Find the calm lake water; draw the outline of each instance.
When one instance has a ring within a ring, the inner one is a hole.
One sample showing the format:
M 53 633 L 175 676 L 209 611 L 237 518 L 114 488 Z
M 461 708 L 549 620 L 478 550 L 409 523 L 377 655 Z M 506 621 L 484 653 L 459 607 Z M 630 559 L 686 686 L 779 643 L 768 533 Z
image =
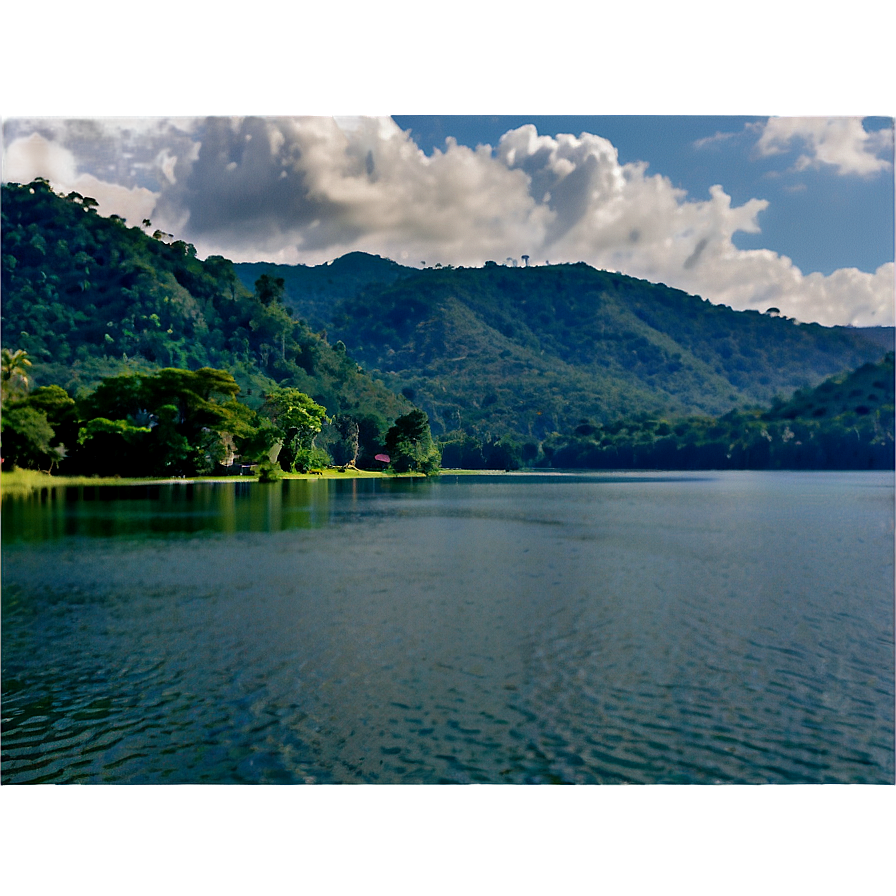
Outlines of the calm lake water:
M 894 476 L 875 473 L 574 474 L 443 477 L 439 481 L 367 480 L 72 488 L 2 501 L 2 782 L 249 783 L 891 783 L 894 778 Z

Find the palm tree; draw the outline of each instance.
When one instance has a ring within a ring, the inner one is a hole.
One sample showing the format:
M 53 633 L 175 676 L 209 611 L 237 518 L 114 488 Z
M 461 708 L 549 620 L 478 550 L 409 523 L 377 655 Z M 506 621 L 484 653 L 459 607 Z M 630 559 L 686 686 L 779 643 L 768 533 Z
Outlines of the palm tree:
M 27 369 L 31 367 L 31 362 L 27 356 L 27 352 L 23 350 L 10 351 L 4 347 L 0 353 L 0 396 L 3 400 L 16 395 L 20 392 L 27 392 L 30 385 L 30 380 Z

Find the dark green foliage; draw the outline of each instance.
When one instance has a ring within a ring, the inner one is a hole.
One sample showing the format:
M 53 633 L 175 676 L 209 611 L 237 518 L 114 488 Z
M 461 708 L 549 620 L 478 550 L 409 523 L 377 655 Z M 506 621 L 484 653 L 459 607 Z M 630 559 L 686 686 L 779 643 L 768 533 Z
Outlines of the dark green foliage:
M 77 440 L 78 430 L 78 419 L 75 402 L 63 389 L 57 386 L 38 387 L 29 394 L 24 388 L 17 390 L 6 390 L 2 411 L 2 442 L 3 468 L 8 470 L 16 466 L 34 469 L 51 470 L 63 460 Z M 19 363 L 27 363 L 25 352 L 17 351 L 8 355 L 17 357 Z
M 78 438 L 80 449 L 70 459 L 66 469 L 76 472 L 112 475 L 194 475 L 211 473 L 229 464 L 235 453 L 245 455 L 269 447 L 273 440 L 258 445 L 261 423 L 256 412 L 235 400 L 240 387 L 228 372 L 205 368 L 195 371 L 166 368 L 154 374 L 109 377 L 79 402 L 80 428 Z
M 428 418 L 424 411 L 415 410 L 398 418 L 386 434 L 386 452 L 390 456 L 392 469 L 396 472 L 420 472 L 428 476 L 438 474 L 440 467 L 440 452 L 432 438 Z
M 470 434 L 459 430 L 446 434 L 439 439 L 443 467 L 450 469 L 478 470 L 485 469 L 485 458 L 481 440 Z
M 375 458 L 376 454 L 381 452 L 389 426 L 385 418 L 376 414 L 365 414 L 354 417 L 359 427 L 359 453 L 355 464 L 363 469 L 369 468 L 380 469 L 382 465 Z
M 282 304 L 284 293 L 284 279 L 272 277 L 263 273 L 255 283 L 255 297 L 262 305 L 267 306 L 274 304 Z
M 536 443 L 585 419 L 606 423 L 618 415 L 719 414 L 739 405 L 769 402 L 772 397 L 881 356 L 894 331 L 803 326 L 781 317 L 734 311 L 668 287 L 593 269 L 583 264 L 542 267 L 414 270 L 355 252 L 326 266 L 253 266 L 239 276 L 266 270 L 286 281 L 286 302 L 297 316 L 310 318 L 347 346 L 348 352 L 392 388 L 425 409 L 437 435 L 461 430 L 487 443 L 510 433 L 525 442 Z M 354 267 L 364 273 L 351 278 L 341 269 Z
M 790 400 L 775 402 L 766 417 L 771 420 L 792 420 L 798 418 L 821 418 L 846 420 L 855 416 L 864 416 L 894 406 L 893 352 L 889 352 L 879 364 L 866 363 L 853 372 L 830 378 L 814 389 L 805 388 L 797 390 Z
M 282 477 L 282 471 L 279 465 L 273 462 L 268 459 L 264 459 L 257 465 L 256 472 L 258 476 L 258 481 L 262 483 L 271 483 L 279 481 Z
M 544 444 L 544 464 L 559 468 L 755 469 L 892 469 L 894 465 L 894 368 L 892 351 L 878 364 L 866 364 L 851 373 L 829 378 L 814 389 L 799 389 L 789 401 L 777 400 L 769 410 L 732 411 L 718 418 L 694 416 L 673 421 L 644 417 L 603 426 L 578 426 L 567 436 L 554 436 Z
M 326 329 L 332 325 L 332 311 L 337 304 L 353 297 L 367 286 L 387 284 L 414 273 L 414 269 L 402 266 L 390 260 L 360 252 L 352 252 L 329 263 L 316 266 L 274 264 L 265 262 L 236 264 L 233 269 L 245 287 L 252 289 L 260 277 L 265 276 L 282 283 L 284 304 L 310 323 L 316 329 Z
M 519 469 L 522 463 L 522 447 L 516 440 L 509 436 L 504 436 L 486 447 L 486 469 L 493 469 L 509 471 Z
M 2 413 L 2 440 L 6 470 L 16 466 L 51 470 L 58 464 L 63 473 L 114 476 L 190 476 L 223 472 L 235 462 L 259 463 L 263 473 L 273 466 L 270 457 L 278 457 L 278 468 L 302 473 L 329 465 L 330 456 L 313 442 L 327 420 L 325 409 L 299 390 L 281 387 L 271 390 L 258 412 L 235 399 L 240 387 L 229 372 L 205 368 L 195 371 L 167 368 L 151 373 L 118 375 L 104 379 L 93 392 L 83 395 L 77 403 L 60 386 L 39 387 L 29 394 L 7 398 Z M 351 454 L 342 463 L 351 463 L 359 452 L 359 427 L 352 417 L 340 417 L 337 425 Z M 419 447 L 413 455 L 419 469 L 432 472 L 429 431 L 406 433 Z M 381 445 L 378 428 L 371 432 Z M 68 440 L 69 449 L 59 440 L 62 435 Z
M 504 436 L 498 439 L 484 442 L 475 436 L 459 430 L 440 437 L 438 441 L 441 454 L 442 467 L 453 469 L 480 470 L 510 470 L 519 469 L 524 461 L 524 451 L 522 446 L 510 436 Z M 530 446 L 535 449 L 526 456 L 529 461 L 534 460 L 537 454 L 537 446 Z
M 36 469 L 46 469 L 52 465 L 51 447 L 55 434 L 45 413 L 23 404 L 4 409 L 0 423 L 2 438 L 3 469 L 8 470 L 17 467 Z
M 278 388 L 268 393 L 259 413 L 269 420 L 273 427 L 272 432 L 277 443 L 281 446 L 278 457 L 282 469 L 293 472 L 306 472 L 326 465 L 329 459 L 326 453 L 315 447 L 315 438 L 327 420 L 326 409 L 295 388 Z
M 63 388 L 53 385 L 35 388 L 23 401 L 28 406 L 43 413 L 54 432 L 54 444 L 69 450 L 76 444 L 78 433 L 78 415 L 76 402 Z
M 339 466 L 356 465 L 360 450 L 360 427 L 358 421 L 354 418 L 343 414 L 330 421 L 329 425 L 324 427 L 323 438 L 325 442 L 326 450 L 335 464 Z

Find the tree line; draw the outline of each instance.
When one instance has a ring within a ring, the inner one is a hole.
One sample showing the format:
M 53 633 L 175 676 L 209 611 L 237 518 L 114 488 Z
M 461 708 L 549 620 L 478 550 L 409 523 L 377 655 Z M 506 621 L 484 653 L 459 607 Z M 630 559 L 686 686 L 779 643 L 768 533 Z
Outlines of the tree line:
M 19 467 L 75 475 L 170 477 L 212 475 L 239 464 L 260 464 L 262 471 L 308 472 L 335 463 L 354 466 L 360 457 L 359 423 L 349 416 L 329 417 L 326 408 L 298 389 L 286 386 L 270 389 L 257 409 L 238 400 L 240 387 L 230 372 L 212 368 L 188 369 L 165 368 L 151 372 L 105 377 L 95 389 L 76 398 L 56 384 L 31 388 L 30 361 L 25 351 L 2 349 L 2 436 L 3 470 Z M 379 437 L 392 471 L 430 474 L 438 472 L 440 457 L 424 411 L 414 410 L 400 417 Z M 326 447 L 315 443 L 325 428 L 331 429 Z
M 603 424 L 584 420 L 570 432 L 554 435 L 543 442 L 541 465 L 564 469 L 872 469 L 885 470 L 894 468 L 894 354 L 890 351 L 878 364 L 867 363 L 851 372 L 828 378 L 815 389 L 801 388 L 788 399 L 776 398 L 768 408 L 736 409 L 718 417 L 695 415 L 675 419 L 644 415 Z

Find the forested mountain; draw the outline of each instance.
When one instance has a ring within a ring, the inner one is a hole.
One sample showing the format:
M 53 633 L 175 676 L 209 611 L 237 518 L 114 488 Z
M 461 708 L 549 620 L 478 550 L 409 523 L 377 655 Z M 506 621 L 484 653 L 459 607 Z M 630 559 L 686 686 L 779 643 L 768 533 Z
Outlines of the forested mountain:
M 606 425 L 583 422 L 568 433 L 551 435 L 542 445 L 541 464 L 557 468 L 766 469 L 894 469 L 894 352 L 890 352 L 877 364 L 867 363 L 851 372 L 828 378 L 814 389 L 800 389 L 788 400 L 778 399 L 767 409 L 733 410 L 720 417 L 694 416 L 678 419 L 645 416 L 618 420 Z
M 97 215 L 95 200 L 73 193 L 61 198 L 45 182 L 39 180 L 27 185 L 2 186 L 2 335 L 4 348 L 27 351 L 35 386 L 60 385 L 74 395 L 95 387 L 103 377 L 168 368 L 227 370 L 240 386 L 239 400 L 256 409 L 277 385 L 297 388 L 325 407 L 329 416 L 350 415 L 359 422 L 362 439 L 378 445 L 395 418 L 410 411 L 413 405 L 360 370 L 341 345 L 331 346 L 283 304 L 282 282 L 261 276 L 250 291 L 240 282 L 230 261 L 218 256 L 200 261 L 193 246 L 156 231 L 147 220 L 143 229 L 127 226 L 122 219 Z
M 319 266 L 237 265 L 218 255 L 201 262 L 193 247 L 145 224 L 143 230 L 97 214 L 95 201 L 73 193 L 61 198 L 40 180 L 2 188 L 3 347 L 27 352 L 35 387 L 58 384 L 74 395 L 91 391 L 107 376 L 171 369 L 228 371 L 240 387 L 238 399 L 256 410 L 278 386 L 304 391 L 344 428 L 357 425 L 363 457 L 381 449 L 391 423 L 417 406 L 426 412 L 450 466 L 564 462 L 621 443 L 633 433 L 652 443 L 682 425 L 682 437 L 729 413 L 758 416 L 757 406 L 788 407 L 783 395 L 799 402 L 826 378 L 878 361 L 893 344 L 893 329 L 828 328 L 785 319 L 777 313 L 737 312 L 668 287 L 577 264 L 512 268 L 489 263 L 481 269 L 412 268 L 359 252 Z M 346 440 L 345 434 L 325 427 L 318 445 Z M 866 430 L 881 408 L 865 400 L 870 410 L 861 424 Z
M 488 267 L 477 270 L 427 270 L 363 292 L 342 302 L 335 310 L 331 336 L 343 340 L 350 353 L 369 369 L 380 371 L 386 384 L 404 393 L 430 415 L 435 433 L 460 429 L 483 435 L 509 433 L 536 441 L 585 420 L 603 422 L 639 414 L 721 414 L 736 406 L 761 404 L 883 356 L 884 349 L 861 332 L 802 324 L 775 315 L 733 311 L 677 290 L 579 264 L 531 268 Z
M 436 433 L 463 431 L 489 440 L 507 434 L 537 442 L 553 432 L 563 432 L 583 421 L 603 422 L 639 415 L 721 414 L 737 406 L 763 404 L 880 357 L 893 345 L 893 328 L 865 330 L 797 323 L 776 313 L 738 312 L 671 288 L 577 264 L 517 268 L 488 264 L 482 269 L 439 268 L 416 270 L 357 252 L 324 266 L 235 266 L 246 280 L 262 269 L 285 280 L 286 304 L 344 343 L 350 355 L 428 412 Z

